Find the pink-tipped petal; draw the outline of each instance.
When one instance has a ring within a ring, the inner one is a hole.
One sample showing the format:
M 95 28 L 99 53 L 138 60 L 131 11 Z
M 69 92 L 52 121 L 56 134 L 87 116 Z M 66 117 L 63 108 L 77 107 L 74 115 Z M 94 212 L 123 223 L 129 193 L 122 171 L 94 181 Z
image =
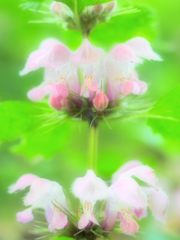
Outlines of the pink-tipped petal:
M 49 40 L 45 40 L 41 45 L 39 49 L 31 53 L 26 63 L 25 68 L 19 73 L 22 75 L 24 75 L 30 72 L 38 69 L 43 67 L 51 69 L 52 68 L 56 69 L 57 68 L 61 65 L 65 63 L 69 60 L 71 55 L 69 49 L 68 49 L 61 43 L 55 39 L 47 39 Z
M 136 81 L 130 80 L 128 81 L 124 81 L 126 82 L 121 83 L 120 88 L 120 93 L 124 96 L 126 96 L 130 94 L 139 95 L 144 94 L 147 90 L 147 84 L 145 82 L 137 80 Z
M 27 209 L 21 212 L 18 212 L 16 216 L 17 221 L 24 224 L 28 223 L 32 221 L 33 221 L 34 217 L 32 211 L 32 209 Z
M 119 215 L 120 225 L 121 229 L 124 234 L 131 235 L 135 235 L 139 230 L 139 226 L 135 220 L 134 220 L 130 214 L 126 213 L 120 213 Z
M 119 177 L 116 181 L 114 181 L 110 188 L 110 197 L 112 201 L 115 209 L 122 208 L 132 208 L 130 209 L 139 208 L 146 208 L 147 206 L 147 198 L 145 194 L 138 184 L 137 185 L 136 181 L 128 176 L 121 176 L 123 177 Z
M 68 86 L 67 88 L 66 84 L 60 83 L 56 84 L 51 84 L 48 86 L 47 87 L 50 95 L 55 97 L 59 97 L 59 96 L 63 98 L 66 98 L 68 95 Z
M 79 221 L 78 222 L 78 227 L 79 229 L 83 229 L 87 227 L 88 227 L 89 223 L 90 225 L 90 220 L 88 216 L 86 214 L 82 214 Z
M 41 87 L 36 87 L 32 89 L 28 92 L 28 98 L 33 101 L 41 101 L 47 94 L 47 92 L 45 86 L 39 86 Z
M 89 215 L 85 213 L 83 214 L 82 214 L 78 223 L 78 227 L 79 229 L 83 229 L 87 227 L 91 224 L 99 225 L 99 224 L 94 215 L 93 214 Z
M 17 191 L 24 190 L 25 188 L 30 186 L 38 177 L 32 174 L 26 174 L 24 175 L 18 179 L 18 181 L 16 183 L 9 187 L 9 193 L 13 193 Z
M 50 207 L 52 208 L 47 208 L 46 211 L 46 219 L 48 223 L 48 228 L 50 232 L 53 232 L 57 230 L 60 230 L 66 227 L 68 223 L 68 220 L 66 215 L 58 209 L 55 207 Z
M 97 111 L 103 111 L 108 107 L 109 101 L 108 97 L 102 92 L 98 92 L 100 93 L 97 93 L 93 100 L 93 105 Z
M 112 56 L 117 60 L 123 62 L 130 62 L 135 63 L 137 62 L 137 58 L 133 50 L 128 46 L 124 44 L 118 44 L 118 45 L 114 47 L 111 51 Z
M 145 38 L 140 37 L 136 37 L 130 40 L 126 43 L 134 52 L 137 56 L 137 57 L 142 58 L 149 60 L 161 61 L 162 60 L 160 56 L 153 50 L 150 44 Z

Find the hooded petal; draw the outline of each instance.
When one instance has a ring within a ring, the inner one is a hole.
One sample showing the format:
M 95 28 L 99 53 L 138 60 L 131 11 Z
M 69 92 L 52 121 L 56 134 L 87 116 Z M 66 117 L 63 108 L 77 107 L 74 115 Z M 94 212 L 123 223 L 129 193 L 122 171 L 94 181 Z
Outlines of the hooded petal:
M 140 58 L 150 60 L 160 61 L 162 60 L 160 56 L 155 52 L 154 51 L 151 46 L 149 42 L 144 38 L 140 37 L 136 37 L 130 40 L 126 43 L 134 52 L 138 58 Z
M 58 40 L 54 39 L 47 39 L 41 44 L 39 49 L 31 53 L 30 56 L 29 56 L 24 69 L 19 73 L 22 75 L 24 75 L 30 72 L 38 69 L 42 67 L 52 69 L 52 68 L 56 69 L 60 67 L 59 66 L 67 62 L 70 58 L 71 54 L 69 50 L 61 43 Z
M 28 187 L 31 186 L 32 183 L 38 179 L 38 177 L 32 174 L 26 174 L 24 175 L 18 179 L 18 181 L 14 184 L 9 187 L 9 193 L 13 193 L 17 191 L 23 190 Z
M 136 181 L 128 176 L 121 176 L 123 177 L 119 177 L 116 181 L 114 181 L 109 190 L 109 201 L 113 210 L 117 210 L 118 211 L 121 209 L 127 209 L 125 208 L 133 209 L 137 208 L 142 209 L 140 208 L 145 209 L 147 206 L 147 199 L 146 195 L 139 185 L 136 182 Z
M 94 46 L 86 39 L 82 44 L 78 50 L 74 53 L 73 60 L 75 63 L 82 64 L 90 64 L 94 63 L 98 61 L 102 58 L 104 52 L 103 51 L 103 50 Z
M 93 171 L 92 170 L 88 170 L 85 176 L 77 178 L 73 184 L 72 189 L 73 193 L 76 197 L 80 199 L 81 202 L 85 202 L 85 201 L 94 203 L 99 200 L 103 200 L 106 199 L 108 191 L 108 188 L 106 184 L 101 178 L 97 177 Z
M 115 181 L 119 178 L 124 175 L 124 176 L 135 177 L 139 179 L 147 184 L 151 186 L 157 186 L 159 184 L 158 180 L 155 175 L 153 169 L 147 166 L 143 165 L 139 162 L 138 162 L 134 164 L 134 161 L 129 163 L 129 167 L 130 166 L 133 166 L 128 169 L 130 170 L 123 171 L 124 167 L 120 168 L 113 176 L 113 181 Z M 132 165 L 131 164 L 132 162 Z M 125 166 L 126 168 L 126 165 Z

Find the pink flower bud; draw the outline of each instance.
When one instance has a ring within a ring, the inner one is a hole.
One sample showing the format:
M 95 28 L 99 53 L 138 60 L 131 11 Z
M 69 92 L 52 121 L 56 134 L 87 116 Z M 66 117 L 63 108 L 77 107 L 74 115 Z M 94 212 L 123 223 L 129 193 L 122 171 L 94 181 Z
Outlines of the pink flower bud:
M 60 96 L 55 97 L 57 96 L 52 96 L 50 100 L 50 105 L 57 110 L 61 110 L 63 107 L 65 103 L 65 99 Z
M 109 104 L 109 100 L 107 96 L 102 92 L 98 92 L 100 93 L 97 93 L 93 100 L 93 104 L 96 109 L 96 110 L 101 111 L 102 111 L 107 108 L 108 104 Z
M 50 8 L 52 12 L 52 13 L 56 14 L 60 14 L 60 13 L 62 9 L 62 4 L 58 2 L 54 1 L 51 5 Z

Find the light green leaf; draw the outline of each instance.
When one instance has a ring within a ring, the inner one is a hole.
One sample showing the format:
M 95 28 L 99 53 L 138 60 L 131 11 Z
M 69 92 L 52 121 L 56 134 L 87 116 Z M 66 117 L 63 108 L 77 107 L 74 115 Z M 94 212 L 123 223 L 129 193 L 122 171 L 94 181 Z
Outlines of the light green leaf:
M 165 96 L 161 98 L 150 112 L 148 115 L 149 117 L 148 123 L 153 129 L 156 133 L 158 133 L 162 134 L 165 138 L 170 139 L 180 139 L 180 97 L 179 99 L 180 86 L 177 87 Z
M 20 140 L 13 146 L 12 150 L 17 152 L 29 158 L 33 158 L 38 156 L 45 157 L 51 157 L 60 152 L 64 145 L 68 142 L 69 136 L 71 132 L 71 123 L 67 120 L 65 115 L 50 108 L 47 104 L 43 104 L 24 102 L 4 102 L 0 103 L 0 141 L 7 142 L 5 141 Z

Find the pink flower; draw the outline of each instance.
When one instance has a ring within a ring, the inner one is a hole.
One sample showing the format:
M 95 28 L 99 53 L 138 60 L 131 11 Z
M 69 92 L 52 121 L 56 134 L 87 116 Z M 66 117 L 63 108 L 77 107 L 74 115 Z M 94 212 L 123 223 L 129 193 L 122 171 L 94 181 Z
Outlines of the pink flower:
M 24 205 L 29 207 L 27 209 L 21 212 L 17 213 L 17 221 L 22 223 L 26 223 L 31 222 L 34 218 L 32 211 L 35 209 L 41 209 L 45 210 L 46 214 L 46 219 L 48 223 L 49 231 L 53 232 L 54 231 L 64 228 L 67 224 L 67 216 L 60 210 L 66 207 L 66 200 L 61 186 L 55 182 L 40 178 L 34 175 L 30 174 L 26 174 L 20 178 L 16 183 L 9 188 L 9 192 L 12 193 L 22 190 L 28 187 L 30 189 L 24 199 Z
M 96 175 L 92 170 L 88 170 L 85 176 L 76 178 L 72 186 L 72 192 L 75 197 L 79 199 L 82 207 L 82 212 L 75 214 L 74 211 L 69 211 L 70 208 L 67 205 L 65 196 L 61 186 L 55 182 L 40 178 L 31 174 L 27 174 L 23 176 L 13 185 L 9 188 L 9 192 L 12 193 L 29 187 L 29 191 L 24 199 L 24 205 L 28 207 L 23 211 L 17 213 L 17 222 L 26 223 L 33 221 L 34 217 L 33 213 L 34 209 L 43 209 L 45 212 L 45 217 L 48 224 L 49 231 L 52 232 L 63 229 L 68 226 L 75 228 L 77 232 L 85 232 L 91 230 L 95 224 L 104 231 L 113 231 L 118 221 L 121 232 L 125 234 L 132 235 L 136 234 L 139 230 L 138 220 L 147 217 L 149 209 L 155 218 L 160 221 L 164 221 L 165 217 L 165 213 L 168 203 L 168 199 L 166 194 L 161 188 L 159 182 L 151 168 L 137 161 L 131 161 L 122 167 L 113 175 L 111 184 L 108 186 L 105 181 L 98 177 Z M 77 213 L 77 206 L 75 210 Z
M 152 212 L 156 219 L 162 221 L 165 216 L 165 211 L 167 208 L 168 202 L 167 195 L 163 192 L 155 175 L 153 171 L 150 167 L 142 165 L 139 161 L 133 161 L 120 168 L 113 176 L 112 185 L 110 186 L 109 193 L 109 198 L 107 202 L 106 219 L 104 225 L 106 229 L 112 229 L 117 220 L 120 221 L 121 230 L 126 234 L 135 234 L 139 228 L 137 223 L 135 219 L 140 219 L 147 216 L 147 209 L 149 208 Z M 142 185 L 137 181 L 141 181 L 144 185 Z
M 98 222 L 95 217 L 93 211 L 95 205 L 97 201 L 101 201 L 106 199 L 107 198 L 108 188 L 105 182 L 101 179 L 97 177 L 96 176 L 92 170 L 89 170 L 84 177 L 77 178 L 73 184 L 72 189 L 73 193 L 81 202 L 83 209 L 83 214 L 82 214 L 78 224 L 79 229 L 82 229 L 86 227 L 92 223 L 94 224 L 98 224 Z
M 24 68 L 21 72 L 21 75 L 23 75 L 40 68 L 44 68 L 45 74 L 44 80 L 41 85 L 35 88 L 28 93 L 28 97 L 34 101 L 39 101 L 46 97 L 50 97 L 50 105 L 59 110 L 63 108 L 70 114 L 75 111 L 71 109 L 74 104 L 74 99 L 78 100 L 80 109 L 77 109 L 77 113 L 86 108 L 91 108 L 94 106 L 97 111 L 101 112 L 105 111 L 108 107 L 117 105 L 119 100 L 131 94 L 137 95 L 144 94 L 147 90 L 147 84 L 140 80 L 136 71 L 136 66 L 144 60 L 161 60 L 158 54 L 155 53 L 151 47 L 148 41 L 141 37 L 137 37 L 126 42 L 115 46 L 108 52 L 106 52 L 100 48 L 93 46 L 86 38 L 80 47 L 76 51 L 72 51 L 55 39 L 48 39 L 41 44 L 39 49 L 35 51 L 30 55 Z M 58 85 L 58 94 L 54 94 L 53 88 L 55 89 Z M 87 109 L 85 113 L 93 109 Z M 84 115 L 84 119 L 88 118 Z

